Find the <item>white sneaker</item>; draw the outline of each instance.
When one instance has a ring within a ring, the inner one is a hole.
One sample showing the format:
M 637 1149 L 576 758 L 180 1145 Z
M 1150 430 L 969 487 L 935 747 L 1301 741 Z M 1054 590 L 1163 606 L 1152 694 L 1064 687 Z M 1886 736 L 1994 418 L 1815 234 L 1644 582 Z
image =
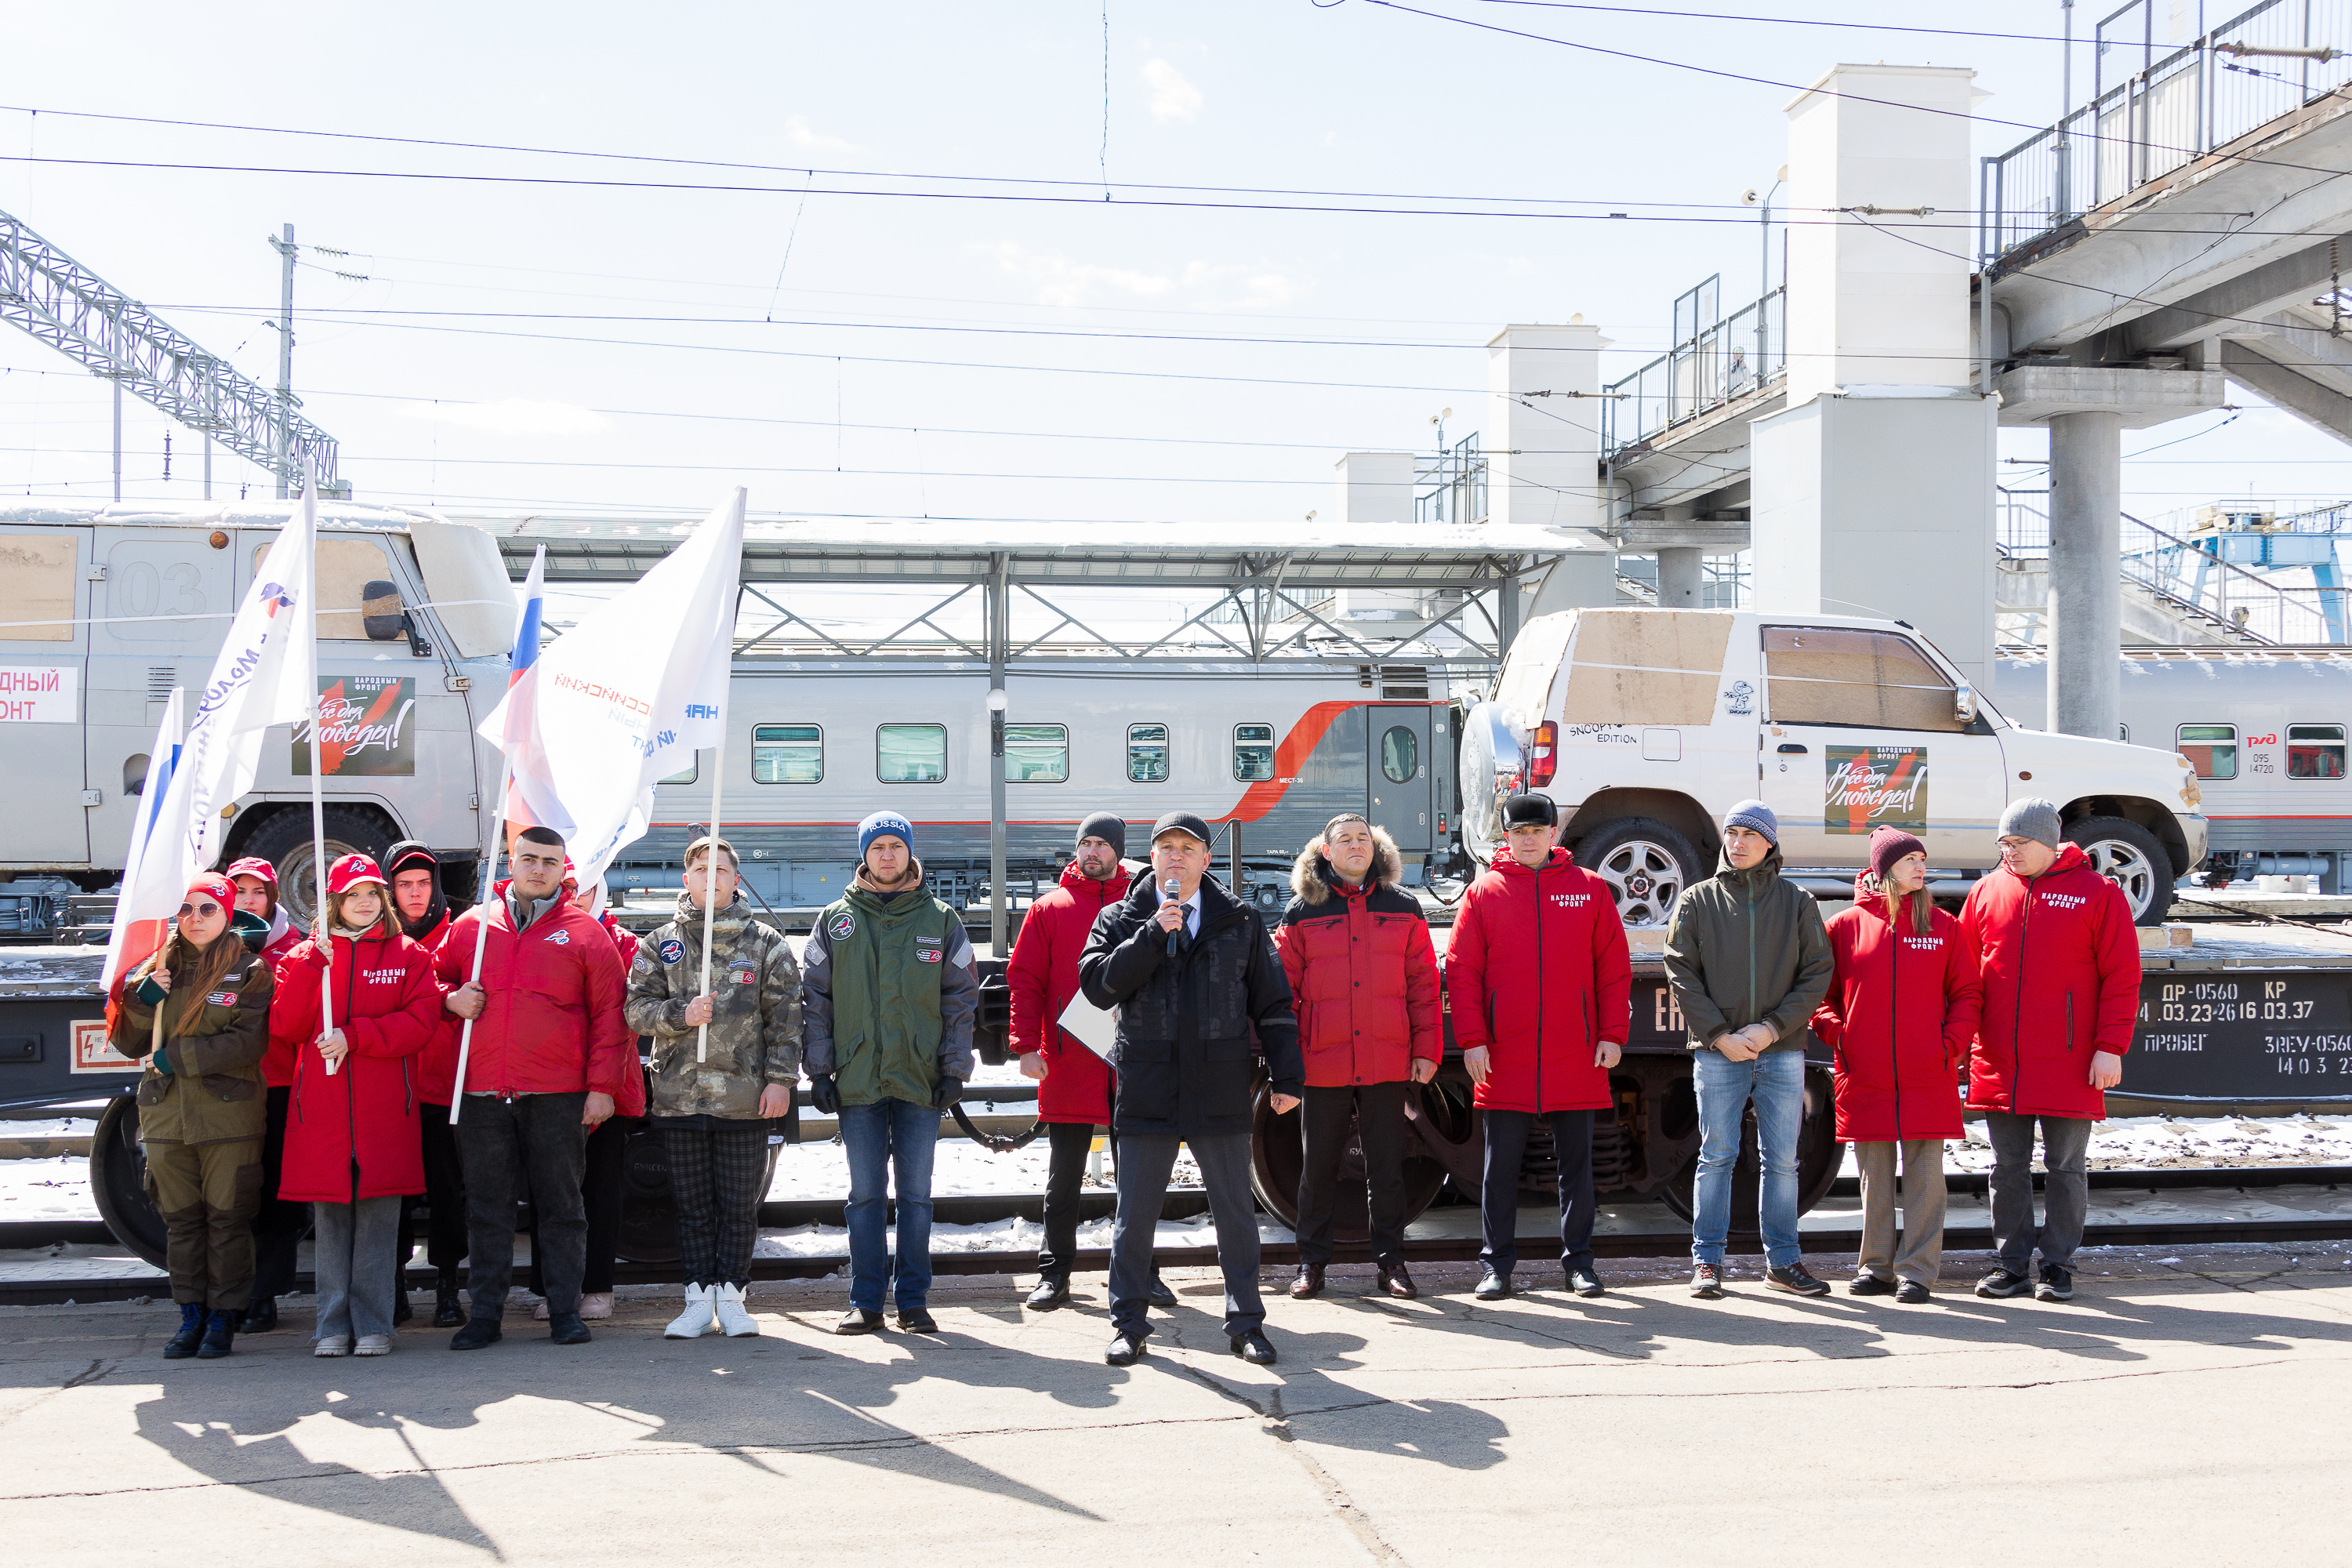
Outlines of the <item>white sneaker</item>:
M 352 1341 L 349 1335 L 330 1334 L 321 1337 L 314 1342 L 314 1356 L 321 1358 L 343 1357 L 351 1353 Z
M 579 1311 L 582 1318 L 587 1321 L 604 1321 L 611 1319 L 614 1297 L 610 1292 L 584 1293 L 581 1297 Z
M 551 1308 L 546 1299 L 542 1298 L 537 1301 L 532 1312 L 533 1321 L 542 1322 L 550 1321 Z
M 730 1337 L 755 1337 L 761 1332 L 757 1323 L 745 1309 L 743 1287 L 731 1283 L 724 1283 L 713 1288 L 712 1298 L 718 1321 L 724 1333 Z
M 688 1285 L 684 1292 L 685 1310 L 666 1327 L 665 1337 L 672 1339 L 693 1339 L 706 1333 L 713 1327 L 714 1303 L 712 1288 L 700 1285 Z
M 380 1356 L 390 1353 L 393 1348 L 393 1338 L 389 1335 L 370 1334 L 359 1337 L 352 1353 L 361 1357 Z

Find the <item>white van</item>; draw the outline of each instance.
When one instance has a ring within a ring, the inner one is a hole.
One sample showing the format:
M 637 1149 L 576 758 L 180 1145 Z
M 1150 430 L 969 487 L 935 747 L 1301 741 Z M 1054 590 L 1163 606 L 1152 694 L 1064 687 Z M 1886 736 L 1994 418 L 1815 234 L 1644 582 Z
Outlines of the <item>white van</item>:
M 1585 609 L 1533 619 L 1511 647 L 1493 696 L 1467 713 L 1460 752 L 1464 846 L 1483 866 L 1500 839 L 1499 802 L 1522 789 L 1553 798 L 1576 859 L 1612 883 L 1628 925 L 1664 926 L 1683 889 L 1716 868 L 1722 814 L 1738 800 L 1759 796 L 1777 813 L 1786 874 L 1825 897 L 1847 897 L 1874 829 L 1891 824 L 1927 844 L 1934 890 L 1951 899 L 1998 861 L 1996 824 L 2011 799 L 2040 795 L 2060 804 L 2066 834 L 2125 891 L 2140 923 L 2162 920 L 2174 882 L 2205 858 L 2208 826 L 2189 762 L 2171 752 L 2021 729 L 1996 713 L 1927 639 L 1899 621 L 1723 611 Z

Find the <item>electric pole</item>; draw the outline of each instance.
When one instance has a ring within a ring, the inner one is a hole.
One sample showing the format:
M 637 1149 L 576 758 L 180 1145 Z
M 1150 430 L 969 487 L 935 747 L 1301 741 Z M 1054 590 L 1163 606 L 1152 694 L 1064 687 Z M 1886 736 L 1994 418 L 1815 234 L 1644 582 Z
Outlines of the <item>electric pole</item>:
M 277 499 L 289 499 L 291 493 L 292 468 L 290 432 L 293 400 L 291 389 L 291 358 L 293 344 L 293 298 L 296 247 L 292 224 L 283 225 L 283 237 L 270 237 L 268 242 L 280 256 L 282 263 L 281 305 L 278 324 L 280 342 L 276 450 L 274 466 L 278 474 Z

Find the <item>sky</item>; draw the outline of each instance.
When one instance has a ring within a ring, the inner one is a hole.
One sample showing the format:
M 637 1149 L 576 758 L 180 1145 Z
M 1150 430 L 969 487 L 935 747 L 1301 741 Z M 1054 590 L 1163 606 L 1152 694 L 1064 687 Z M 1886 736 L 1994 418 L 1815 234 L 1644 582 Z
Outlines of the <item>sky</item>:
M 1982 91 L 1976 152 L 1999 153 L 2056 118 L 2062 100 L 2058 5 L 1715 1 L 1716 17 L 1478 0 L 835 5 L 314 6 L 110 5 L 97 49 L 90 7 L 21 0 L 0 12 L 0 206 L 265 385 L 277 382 L 278 261 L 265 237 L 291 222 L 299 246 L 294 382 L 307 416 L 337 437 L 357 499 L 455 508 L 703 511 L 737 482 L 762 514 L 977 519 L 1293 521 L 1330 504 L 1332 463 L 1346 449 L 1420 447 L 1474 431 L 1486 409 L 1484 342 L 1500 323 L 1587 319 L 1612 339 L 1603 378 L 1626 374 L 1666 346 L 1675 295 L 1717 272 L 1727 303 L 1758 292 L 1758 219 L 1740 194 L 1772 184 L 1791 90 L 1841 59 L 1974 67 Z M 2235 391 L 2242 407 L 2126 436 L 2126 510 L 2151 521 L 2222 497 L 2320 505 L 2352 491 L 2352 449 Z M 109 390 L 32 338 L 0 328 L 0 497 L 108 499 Z M 126 399 L 126 495 L 196 500 L 197 438 Z M 2040 489 L 2041 431 L 2003 431 L 2015 484 Z M 215 496 L 269 495 L 268 476 L 216 453 Z

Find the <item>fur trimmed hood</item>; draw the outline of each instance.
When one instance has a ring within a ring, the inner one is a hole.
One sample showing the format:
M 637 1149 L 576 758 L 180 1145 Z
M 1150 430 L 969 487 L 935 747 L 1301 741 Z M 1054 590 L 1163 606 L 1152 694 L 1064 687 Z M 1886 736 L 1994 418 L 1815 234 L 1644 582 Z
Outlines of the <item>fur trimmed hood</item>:
M 1307 842 L 1294 863 L 1290 883 L 1297 897 L 1308 907 L 1318 905 L 1331 896 L 1331 881 L 1336 876 L 1325 857 L 1326 840 L 1320 833 Z M 1376 844 L 1376 854 L 1367 875 L 1368 890 L 1375 891 L 1398 885 L 1402 876 L 1402 855 L 1390 832 L 1375 826 L 1370 830 Z

